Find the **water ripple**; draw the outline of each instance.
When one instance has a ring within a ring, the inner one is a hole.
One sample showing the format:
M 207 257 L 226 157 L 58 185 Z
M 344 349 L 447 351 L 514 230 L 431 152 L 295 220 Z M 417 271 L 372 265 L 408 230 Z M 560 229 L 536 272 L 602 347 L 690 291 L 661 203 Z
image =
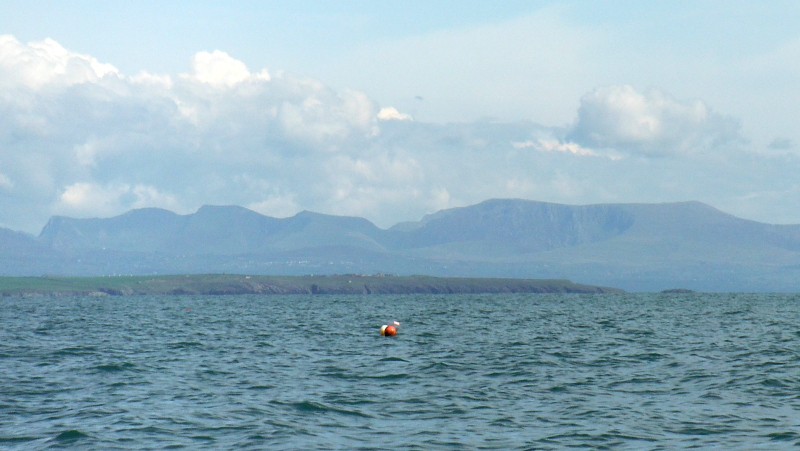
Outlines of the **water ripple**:
M 800 443 L 800 297 L 792 295 L 702 294 L 682 295 L 304 296 L 49 298 L 0 298 L 0 445 L 5 449 L 171 449 L 637 449 L 795 449 Z M 403 323 L 397 338 L 380 337 L 378 327 L 396 318 Z

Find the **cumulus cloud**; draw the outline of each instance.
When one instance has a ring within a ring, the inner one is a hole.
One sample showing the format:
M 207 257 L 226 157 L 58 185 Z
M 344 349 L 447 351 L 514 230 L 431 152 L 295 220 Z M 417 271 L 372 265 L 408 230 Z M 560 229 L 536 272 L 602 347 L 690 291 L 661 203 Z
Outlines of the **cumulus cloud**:
M 392 107 L 383 107 L 378 113 L 377 117 L 381 120 L 412 120 L 412 117 L 409 115 L 404 113 L 400 113 L 396 108 Z
M 291 195 L 280 196 L 279 194 L 274 196 L 271 196 L 264 200 L 246 205 L 246 208 L 268 216 L 280 218 L 290 217 L 302 209 L 300 207 L 294 200 L 295 196 Z
M 713 173 L 715 180 L 731 180 L 714 188 L 740 197 L 783 178 L 759 175 L 784 171 L 791 180 L 800 163 L 758 160 L 729 144 L 739 139 L 737 122 L 717 114 L 700 101 L 681 102 L 655 90 L 641 93 L 628 86 L 601 88 L 583 96 L 576 123 L 568 129 L 546 127 L 527 121 L 512 122 L 484 121 L 438 124 L 418 121 L 392 107 L 382 107 L 359 90 L 334 90 L 318 80 L 281 71 L 251 71 L 244 63 L 221 51 L 200 52 L 191 59 L 189 72 L 175 76 L 142 72 L 131 77 L 91 57 L 72 52 L 51 40 L 22 44 L 10 36 L 0 37 L 0 208 L 0 226 L 37 232 L 52 214 L 89 217 L 108 216 L 141 207 L 161 207 L 185 214 L 205 204 L 238 204 L 272 216 L 289 216 L 301 210 L 364 216 L 384 227 L 445 208 L 473 204 L 492 197 L 520 197 L 557 202 L 578 203 L 625 201 L 714 200 L 694 194 L 708 192 L 701 183 Z M 631 154 L 676 156 L 662 159 L 617 158 Z M 726 161 L 713 160 L 711 149 L 725 148 Z
M 379 133 L 379 107 L 363 93 L 352 90 L 336 91 L 317 80 L 284 72 L 250 71 L 244 63 L 221 51 L 199 52 L 190 61 L 191 71 L 176 77 L 146 73 L 124 76 L 111 65 L 66 49 L 51 39 L 24 44 L 9 36 L 0 39 L 0 184 L 7 210 L 0 213 L 0 224 L 34 231 L 52 213 L 86 216 L 108 215 L 143 206 L 161 206 L 188 212 L 206 203 L 247 204 L 261 212 L 284 215 L 308 208 L 326 209 L 330 212 L 358 210 L 354 203 L 338 211 L 335 200 L 349 176 L 361 184 L 379 183 L 377 179 L 414 163 L 413 159 L 366 153 Z M 395 110 L 392 120 L 407 118 Z
M 664 93 L 654 89 L 642 93 L 628 85 L 598 88 L 582 97 L 578 115 L 578 119 L 568 136 L 569 140 L 590 148 L 616 149 L 642 155 L 660 155 L 681 154 L 714 147 L 741 139 L 738 121 L 714 113 L 700 100 L 681 102 Z
M 192 63 L 193 72 L 192 76 L 197 80 L 201 82 L 217 86 L 226 86 L 231 87 L 249 78 L 250 74 L 246 66 L 243 62 L 236 60 L 224 52 L 218 50 L 213 52 L 198 52 L 194 57 Z M 266 79 L 269 80 L 268 73 Z
M 56 83 L 67 85 L 98 81 L 104 77 L 117 74 L 118 70 L 112 65 L 98 62 L 95 58 L 68 51 L 54 40 L 50 39 L 25 45 L 9 35 L 1 35 L 0 40 L 0 71 L 2 84 L 7 86 L 13 83 L 18 83 L 30 88 L 38 88 L 50 83 Z
M 62 214 L 85 216 L 106 215 L 114 214 L 121 209 L 151 207 L 159 207 L 181 211 L 180 207 L 175 198 L 167 194 L 161 193 L 155 188 L 151 186 L 138 185 L 133 187 L 126 184 L 111 184 L 103 186 L 96 183 L 79 182 L 66 187 L 60 195 L 59 202 L 55 207 L 55 211 Z
M 585 148 L 574 142 L 562 142 L 556 139 L 540 139 L 534 140 L 529 140 L 522 142 L 512 142 L 513 147 L 518 149 L 531 148 L 541 151 L 556 152 L 562 152 L 586 156 L 597 156 L 597 153 L 590 149 Z

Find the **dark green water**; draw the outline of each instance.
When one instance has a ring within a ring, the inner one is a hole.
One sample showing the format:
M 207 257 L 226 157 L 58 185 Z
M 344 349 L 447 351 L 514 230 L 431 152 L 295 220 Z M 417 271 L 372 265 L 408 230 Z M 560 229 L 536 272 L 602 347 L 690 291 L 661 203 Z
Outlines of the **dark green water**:
M 800 444 L 800 296 L 792 295 L 630 295 L 273 296 L 60 298 L 0 298 L 0 448 L 15 449 L 450 449 L 796 449 Z M 395 319 L 403 323 L 396 338 L 380 337 L 379 326 Z

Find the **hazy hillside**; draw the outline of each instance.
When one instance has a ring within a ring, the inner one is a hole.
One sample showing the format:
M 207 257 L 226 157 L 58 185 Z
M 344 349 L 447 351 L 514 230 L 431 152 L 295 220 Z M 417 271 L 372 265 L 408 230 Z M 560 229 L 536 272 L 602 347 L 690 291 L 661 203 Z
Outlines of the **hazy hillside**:
M 290 274 L 383 273 L 534 278 L 568 278 L 579 282 L 618 287 L 630 290 L 655 290 L 678 287 L 706 290 L 800 291 L 800 225 L 770 225 L 737 218 L 698 202 L 658 204 L 616 204 L 575 206 L 520 200 L 491 200 L 472 206 L 445 210 L 383 230 L 364 219 L 303 212 L 286 219 L 271 218 L 237 206 L 207 206 L 188 216 L 157 209 L 139 209 L 108 219 L 52 218 L 37 237 L 5 230 L 0 231 L 0 269 L 4 275 L 78 275 L 207 273 Z
M 9 275 L 36 274 L 40 274 L 39 269 L 47 265 L 48 259 L 52 253 L 50 249 L 45 246 L 40 244 L 33 236 L 19 232 L 15 232 L 7 229 L 0 228 L 0 274 Z
M 302 212 L 291 218 L 279 219 L 268 217 L 239 206 L 204 206 L 193 214 L 181 216 L 166 210 L 152 208 L 133 210 L 117 217 L 105 219 L 78 219 L 62 217 L 53 217 L 44 228 L 39 237 L 40 242 L 54 249 L 85 250 L 103 249 L 130 252 L 156 252 L 169 255 L 215 255 L 261 253 L 321 246 L 351 245 L 368 248 L 381 248 L 374 241 L 374 237 L 382 231 L 366 219 L 325 215 L 311 212 Z
M 515 200 L 498 200 L 488 200 L 475 206 L 444 210 L 425 217 L 418 223 L 406 223 L 390 229 L 395 247 L 406 249 L 420 248 L 453 243 L 480 243 L 504 247 L 511 246 L 514 253 L 529 253 L 605 240 L 625 232 L 633 223 L 634 219 L 631 214 L 618 206 L 608 205 L 574 206 Z

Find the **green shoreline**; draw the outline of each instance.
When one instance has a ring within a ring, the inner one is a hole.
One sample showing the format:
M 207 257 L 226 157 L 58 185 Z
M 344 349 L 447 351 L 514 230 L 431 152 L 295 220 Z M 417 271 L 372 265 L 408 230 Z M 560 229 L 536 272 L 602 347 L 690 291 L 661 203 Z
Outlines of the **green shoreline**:
M 55 296 L 86 295 L 102 296 L 111 295 L 181 295 L 286 294 L 459 294 L 502 293 L 625 293 L 621 289 L 574 283 L 565 279 L 530 279 L 474 278 L 345 274 L 341 275 L 275 276 L 253 275 L 204 274 L 198 275 L 119 276 L 91 277 L 0 277 L 0 296 L 24 296 L 47 295 Z

